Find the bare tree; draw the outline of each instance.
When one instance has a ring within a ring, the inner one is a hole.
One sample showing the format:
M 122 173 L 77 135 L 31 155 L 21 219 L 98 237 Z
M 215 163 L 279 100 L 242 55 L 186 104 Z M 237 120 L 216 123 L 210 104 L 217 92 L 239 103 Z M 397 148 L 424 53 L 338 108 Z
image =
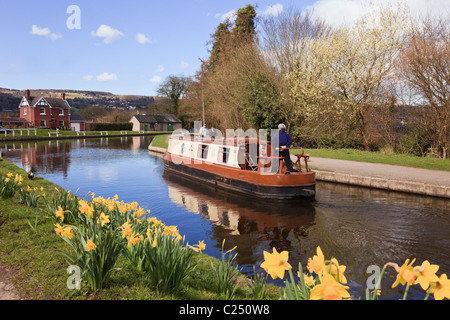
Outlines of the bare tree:
M 275 72 L 274 76 L 278 78 L 276 82 L 283 101 L 284 108 L 281 109 L 282 117 L 286 119 L 286 124 L 288 128 L 292 133 L 297 130 L 302 124 L 302 120 L 304 116 L 304 110 L 297 105 L 291 95 L 291 91 L 286 81 L 286 76 L 295 69 L 295 66 L 299 58 L 309 54 L 307 47 L 308 47 L 310 42 L 328 36 L 332 31 L 331 27 L 327 25 L 324 21 L 318 18 L 314 18 L 310 12 L 303 12 L 293 7 L 289 7 L 278 16 L 270 16 L 262 18 L 260 23 L 261 29 L 259 37 L 259 42 L 260 50 L 267 63 L 275 68 Z
M 418 99 L 418 104 L 422 106 L 421 121 L 414 124 L 427 133 L 432 149 L 431 151 L 443 158 L 449 158 L 450 136 L 450 22 L 449 18 L 432 18 L 428 16 L 420 20 L 421 23 L 413 23 L 413 29 L 407 43 L 406 50 L 402 53 L 399 66 L 401 76 L 410 87 Z

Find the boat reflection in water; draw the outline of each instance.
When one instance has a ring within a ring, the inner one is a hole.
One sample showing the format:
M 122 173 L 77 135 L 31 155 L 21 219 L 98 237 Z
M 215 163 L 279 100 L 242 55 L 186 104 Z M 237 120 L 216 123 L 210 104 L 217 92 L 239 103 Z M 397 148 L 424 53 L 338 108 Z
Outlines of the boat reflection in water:
M 272 202 L 260 200 L 256 201 L 247 197 L 225 191 L 204 186 L 177 176 L 165 171 L 163 177 L 167 184 L 171 200 L 178 205 L 187 208 L 190 212 L 198 214 L 212 222 L 214 226 L 211 237 L 216 240 L 216 245 L 221 247 L 223 240 L 226 239 L 225 250 L 237 246 L 237 263 L 243 267 L 243 272 L 253 272 L 253 266 L 258 267 L 263 260 L 263 250 L 274 247 L 279 251 L 286 250 L 296 253 L 302 252 L 301 248 L 296 248 L 297 241 L 292 241 L 313 224 L 315 217 L 315 209 L 311 201 L 298 201 L 293 202 L 281 201 Z

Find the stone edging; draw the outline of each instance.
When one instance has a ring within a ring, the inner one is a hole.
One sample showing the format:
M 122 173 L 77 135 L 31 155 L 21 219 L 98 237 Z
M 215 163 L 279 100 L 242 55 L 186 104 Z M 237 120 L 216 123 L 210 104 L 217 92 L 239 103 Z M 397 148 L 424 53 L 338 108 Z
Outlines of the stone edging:
M 340 173 L 316 171 L 316 180 L 359 186 L 367 187 L 371 188 L 410 193 L 428 196 L 432 196 L 444 198 L 450 198 L 450 186 L 432 185 L 424 183 L 407 181 L 394 180 L 390 179 L 346 174 Z

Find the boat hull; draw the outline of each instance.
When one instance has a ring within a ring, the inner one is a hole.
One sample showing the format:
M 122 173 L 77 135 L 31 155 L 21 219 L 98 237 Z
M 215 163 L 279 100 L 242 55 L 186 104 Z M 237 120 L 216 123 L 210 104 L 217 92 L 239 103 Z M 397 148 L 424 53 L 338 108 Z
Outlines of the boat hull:
M 263 199 L 284 200 L 315 199 L 315 172 L 296 173 L 290 175 L 274 174 L 268 174 L 262 175 L 255 171 L 245 171 L 213 164 L 201 163 L 192 163 L 184 164 L 181 157 L 174 156 L 167 152 L 163 155 L 165 170 L 174 174 L 183 176 L 187 178 L 193 179 L 211 186 L 257 198 Z

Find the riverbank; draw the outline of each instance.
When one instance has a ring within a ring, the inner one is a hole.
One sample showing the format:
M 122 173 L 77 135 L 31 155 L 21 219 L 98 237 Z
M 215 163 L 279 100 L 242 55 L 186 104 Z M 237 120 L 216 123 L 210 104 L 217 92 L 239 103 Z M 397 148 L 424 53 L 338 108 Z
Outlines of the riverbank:
M 314 150 L 307 150 L 310 154 L 309 167 L 316 171 L 316 180 L 341 184 L 399 192 L 450 199 L 450 171 L 418 168 L 380 163 L 373 163 L 340 159 L 324 158 L 314 156 Z M 158 146 L 154 146 L 153 143 L 149 146 L 149 151 L 160 153 L 164 153 L 167 147 L 160 142 Z M 296 157 L 292 155 L 292 160 L 296 162 Z
M 216 291 L 215 274 L 213 270 L 219 261 L 202 253 L 195 253 L 194 262 L 197 266 L 195 272 L 185 279 L 183 289 L 175 295 L 165 295 L 160 293 L 152 287 L 146 274 L 132 266 L 124 255 L 119 258 L 107 286 L 103 289 L 94 292 L 84 286 L 79 290 L 70 290 L 67 286 L 68 277 L 67 270 L 68 266 L 62 254 L 71 253 L 70 246 L 55 233 L 55 219 L 49 219 L 49 205 L 54 197 L 66 193 L 62 188 L 44 179 L 37 176 L 33 180 L 28 179 L 26 171 L 5 160 L 0 160 L 0 178 L 5 179 L 10 171 L 12 180 L 17 175 L 24 177 L 23 186 L 38 190 L 39 198 L 37 207 L 30 207 L 20 202 L 19 191 L 14 197 L 0 200 L 0 299 L 25 300 L 132 300 L 219 300 L 224 299 Z M 249 285 L 251 281 L 241 274 L 235 298 L 246 300 L 255 298 Z M 279 290 L 277 287 L 271 286 L 269 299 L 278 299 Z
M 0 135 L 0 143 L 5 143 L 25 141 L 36 141 L 59 140 L 86 139 L 99 138 L 125 137 L 142 136 L 156 136 L 162 134 L 167 134 L 167 132 L 148 132 L 120 131 L 94 131 L 82 132 L 64 131 L 60 131 L 57 135 L 55 131 L 41 129 L 37 129 L 40 130 L 36 135 L 20 135 L 18 134 L 14 136 L 10 133 L 9 135 Z

